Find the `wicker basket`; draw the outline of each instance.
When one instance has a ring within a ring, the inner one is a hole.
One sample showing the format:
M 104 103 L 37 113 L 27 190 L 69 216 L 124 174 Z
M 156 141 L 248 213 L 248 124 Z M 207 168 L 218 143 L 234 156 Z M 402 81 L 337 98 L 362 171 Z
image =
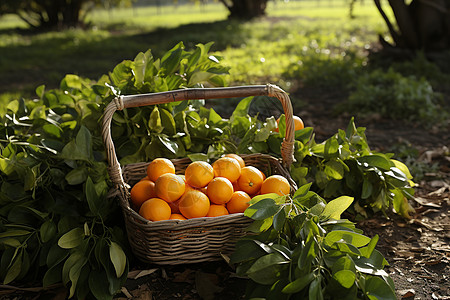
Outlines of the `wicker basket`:
M 235 241 L 246 234 L 245 228 L 253 221 L 241 213 L 211 218 L 206 217 L 186 220 L 172 220 L 153 222 L 146 220 L 131 208 L 129 190 L 131 186 L 145 176 L 148 163 L 129 164 L 121 168 L 118 161 L 111 135 L 111 122 L 114 112 L 126 108 L 166 103 L 191 99 L 206 99 L 242 97 L 264 95 L 277 98 L 281 101 L 286 117 L 286 137 L 281 146 L 282 160 L 278 159 L 266 154 L 258 154 L 242 155 L 246 165 L 252 165 L 269 175 L 278 174 L 284 176 L 290 181 L 291 190 L 295 190 L 296 186 L 288 171 L 293 159 L 294 123 L 291 103 L 289 98 L 284 91 L 273 85 L 259 85 L 224 88 L 188 89 L 159 93 L 122 96 L 116 98 L 106 107 L 104 115 L 102 133 L 106 149 L 109 166 L 108 171 L 111 179 L 115 186 L 115 194 L 118 199 L 124 215 L 128 238 L 133 252 L 142 262 L 164 265 L 174 265 L 218 260 L 222 259 L 222 254 L 229 255 L 234 249 Z M 182 174 L 191 161 L 189 158 L 172 159 L 177 173 Z

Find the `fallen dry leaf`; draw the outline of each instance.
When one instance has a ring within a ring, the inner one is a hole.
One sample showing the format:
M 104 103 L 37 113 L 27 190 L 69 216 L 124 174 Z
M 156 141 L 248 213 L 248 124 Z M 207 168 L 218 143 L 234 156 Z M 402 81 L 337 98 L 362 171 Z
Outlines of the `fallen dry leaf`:
M 204 300 L 211 300 L 215 299 L 215 295 L 223 290 L 223 288 L 218 286 L 217 284 L 219 280 L 218 281 L 218 276 L 216 274 L 201 272 L 203 271 L 198 270 L 195 275 L 195 279 L 196 289 L 200 297 Z
M 441 205 L 435 203 L 430 201 L 431 200 L 420 197 L 414 197 L 414 200 L 418 203 L 423 206 L 428 206 L 437 208 L 441 208 Z
M 178 282 L 189 283 L 193 283 L 194 281 L 194 271 L 191 269 L 186 269 L 182 272 L 176 272 L 174 273 L 174 277 L 172 280 L 172 282 Z
M 152 268 L 154 269 L 142 270 L 134 270 L 129 272 L 128 274 L 128 278 L 131 279 L 137 279 L 151 274 L 158 270 L 158 268 Z
M 402 290 L 398 292 L 401 296 L 402 299 L 411 298 L 409 297 L 414 297 L 416 293 L 414 289 L 409 289 L 405 290 Z

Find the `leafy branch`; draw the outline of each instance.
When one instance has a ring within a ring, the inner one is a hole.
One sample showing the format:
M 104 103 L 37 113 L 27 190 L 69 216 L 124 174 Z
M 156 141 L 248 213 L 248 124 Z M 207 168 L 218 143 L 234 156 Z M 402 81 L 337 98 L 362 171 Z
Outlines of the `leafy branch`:
M 254 233 L 237 242 L 235 251 L 231 257 L 230 263 L 235 264 L 237 274 L 251 279 L 248 284 L 246 298 L 281 299 L 396 299 L 393 281 L 383 269 L 387 264 L 382 254 L 375 249 L 379 236 L 371 238 L 363 235 L 361 231 L 355 228 L 354 223 L 344 219 L 340 219 L 340 215 L 352 204 L 354 198 L 343 196 L 327 202 L 317 194 L 310 190 L 311 184 L 307 184 L 300 187 L 293 196 L 262 195 L 253 198 L 250 206 L 245 212 L 246 216 L 251 217 L 254 221 L 249 230 Z

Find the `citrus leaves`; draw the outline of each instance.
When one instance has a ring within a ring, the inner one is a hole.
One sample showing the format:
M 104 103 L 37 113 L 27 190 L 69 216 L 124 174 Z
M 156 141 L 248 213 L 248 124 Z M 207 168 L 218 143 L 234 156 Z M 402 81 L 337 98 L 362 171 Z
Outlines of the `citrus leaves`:
M 228 73 L 228 68 L 220 64 L 221 58 L 208 54 L 212 43 L 204 45 L 200 44 L 192 51 L 186 51 L 180 42 L 160 59 L 153 57 L 150 50 L 137 55 L 134 60 L 125 60 L 106 75 L 101 76 L 96 82 L 69 73 L 61 81 L 60 88 L 49 90 L 43 85 L 36 88 L 37 99 L 20 99 L 12 101 L 0 112 L 0 173 L 2 180 L 0 184 L 0 246 L 2 250 L 0 266 L 0 281 L 6 284 L 20 280 L 31 282 L 42 268 L 45 273 L 42 279 L 44 287 L 62 281 L 70 290 L 70 297 L 82 299 L 95 297 L 99 299 L 111 299 L 123 284 L 128 272 L 127 245 L 122 224 L 117 223 L 118 206 L 115 199 L 107 196 L 110 184 L 102 141 L 100 123 L 105 106 L 117 95 L 146 93 L 172 90 L 189 87 L 202 87 L 204 83 L 215 86 L 226 84 L 223 75 Z M 202 107 L 202 100 L 138 108 L 129 108 L 114 114 L 111 130 L 119 159 L 124 163 L 150 160 L 154 156 L 185 157 L 187 153 L 199 153 L 213 145 L 210 156 L 217 155 L 216 148 L 223 153 L 225 146 L 237 148 L 224 133 L 226 124 L 219 115 Z
M 310 190 L 311 183 L 300 187 L 292 196 L 262 195 L 253 198 L 244 214 L 255 220 L 250 229 L 258 235 L 250 235 L 237 242 L 235 251 L 232 255 L 230 262 L 237 265 L 236 270 L 239 275 L 251 278 L 247 288 L 247 298 L 282 299 L 358 299 L 362 293 L 371 299 L 396 299 L 392 281 L 383 269 L 387 263 L 380 253 L 374 249 L 378 240 L 377 236 L 372 239 L 360 233 L 350 221 L 340 219 L 340 215 L 352 204 L 353 198 L 345 196 L 327 202 L 316 193 Z
M 330 199 L 344 195 L 356 198 L 352 206 L 347 210 L 351 213 L 358 214 L 366 217 L 378 211 L 386 211 L 393 208 L 396 212 L 408 219 L 411 208 L 407 201 L 414 195 L 412 178 L 407 167 L 401 162 L 391 159 L 391 155 L 375 152 L 369 148 L 364 132 L 366 128 L 357 128 L 352 117 L 346 130 L 342 130 L 322 143 L 318 144 L 312 139 L 302 141 L 296 140 L 297 145 L 294 153 L 296 160 L 291 169 L 292 176 L 299 185 L 309 182 L 313 182 L 312 189 L 326 199 Z

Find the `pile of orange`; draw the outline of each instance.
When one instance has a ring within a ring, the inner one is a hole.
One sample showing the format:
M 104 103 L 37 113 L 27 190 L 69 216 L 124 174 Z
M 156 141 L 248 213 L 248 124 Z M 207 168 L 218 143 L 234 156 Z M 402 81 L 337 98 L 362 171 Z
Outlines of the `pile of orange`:
M 154 221 L 173 219 L 183 220 L 192 218 L 207 217 L 213 217 L 244 212 L 253 196 L 261 194 L 274 193 L 281 195 L 290 194 L 290 185 L 286 178 L 279 175 L 266 176 L 262 171 L 252 166 L 246 166 L 244 161 L 238 154 L 227 154 L 211 164 L 203 161 L 192 162 L 185 170 L 184 175 L 175 175 L 175 167 L 169 159 L 163 158 L 154 159 L 147 167 L 147 176 L 133 186 L 130 193 L 132 205 L 143 218 Z

